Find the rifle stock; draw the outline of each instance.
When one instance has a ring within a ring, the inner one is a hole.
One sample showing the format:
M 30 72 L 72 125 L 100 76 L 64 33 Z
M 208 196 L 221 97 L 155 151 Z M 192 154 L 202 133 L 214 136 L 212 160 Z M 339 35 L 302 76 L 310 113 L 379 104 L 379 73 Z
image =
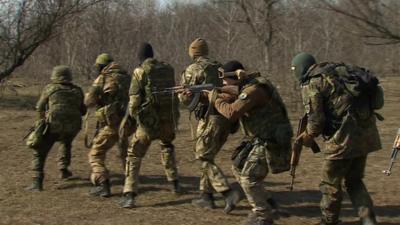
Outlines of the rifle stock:
M 297 138 L 306 130 L 307 126 L 308 117 L 306 113 L 299 121 L 296 136 L 296 140 L 293 145 L 290 164 L 291 168 L 290 172 L 291 180 L 289 189 L 292 191 L 294 186 L 294 183 L 296 175 L 296 167 L 298 166 L 303 146 L 302 140 Z M 314 152 L 312 153 L 317 153 L 321 151 L 318 145 L 314 140 L 310 148 Z

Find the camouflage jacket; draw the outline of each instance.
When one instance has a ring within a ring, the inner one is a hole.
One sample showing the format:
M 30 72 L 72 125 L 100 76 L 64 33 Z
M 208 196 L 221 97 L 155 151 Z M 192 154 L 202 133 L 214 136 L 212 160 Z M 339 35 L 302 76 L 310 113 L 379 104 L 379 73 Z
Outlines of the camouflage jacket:
M 175 127 L 176 124 L 179 118 L 179 101 L 176 95 L 168 93 L 161 93 L 153 94 L 153 90 L 161 90 L 175 86 L 175 80 L 174 69 L 169 64 L 157 60 L 153 58 L 150 58 L 145 60 L 142 64 L 133 71 L 129 94 L 129 111 L 131 116 L 135 118 L 142 127 L 150 134 L 157 136 L 157 134 L 160 123 L 169 124 Z
M 55 133 L 66 133 L 70 134 L 79 131 L 81 128 L 81 116 L 86 114 L 86 107 L 84 104 L 84 97 L 83 92 L 81 88 L 73 84 L 69 83 L 51 83 L 46 86 L 43 91 L 38 102 L 37 103 L 36 108 L 42 118 L 44 115 L 50 126 L 50 132 Z
M 291 139 L 293 135 L 292 128 L 286 110 L 285 106 L 279 94 L 276 89 L 269 80 L 260 76 L 249 81 L 241 90 L 238 99 L 231 103 L 225 98 L 218 98 L 215 102 L 215 108 L 224 116 L 232 121 L 239 120 L 243 130 L 247 136 L 254 140 L 260 140 L 267 145 L 267 151 L 266 155 L 270 168 L 273 173 L 287 171 L 290 159 L 291 145 Z
M 117 63 L 112 63 L 105 67 L 93 83 L 86 96 L 85 102 L 88 107 L 96 106 L 97 110 L 96 112 L 96 116 L 100 122 L 110 125 L 118 125 L 125 113 L 129 99 L 128 93 L 129 91 L 130 77 Z
M 315 136 L 324 135 L 326 146 L 323 151 L 327 159 L 342 159 L 353 158 L 367 155 L 368 153 L 381 149 L 381 144 L 379 134 L 376 125 L 376 115 L 371 111 L 361 114 L 368 115 L 361 118 L 347 112 L 338 124 L 338 122 L 334 115 L 340 115 L 338 104 L 342 101 L 341 95 L 337 94 L 337 90 L 340 90 L 336 83 L 327 78 L 327 74 L 318 74 L 318 76 L 313 76 L 313 67 L 309 72 L 309 79 L 301 85 L 303 102 L 308 118 L 307 132 Z M 338 128 L 331 134 L 327 135 L 327 128 L 333 125 Z
M 208 58 L 202 56 L 194 59 L 193 63 L 187 67 L 183 73 L 181 79 L 181 85 L 192 85 L 207 84 L 211 83 L 218 87 L 222 86 L 222 80 L 218 76 L 218 68 L 222 66 L 219 62 L 213 61 Z M 179 95 L 179 99 L 184 105 L 188 105 L 192 99 L 182 95 Z

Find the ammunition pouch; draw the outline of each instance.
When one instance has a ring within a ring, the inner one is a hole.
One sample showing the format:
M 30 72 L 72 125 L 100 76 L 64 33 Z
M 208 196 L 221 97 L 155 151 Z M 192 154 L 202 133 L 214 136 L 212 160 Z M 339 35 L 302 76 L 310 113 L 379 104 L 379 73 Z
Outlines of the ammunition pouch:
M 118 126 L 121 121 L 122 115 L 123 110 L 121 108 L 119 104 L 115 103 L 114 103 L 102 107 L 96 110 L 95 115 L 99 123 L 114 127 Z
M 32 132 L 28 135 L 26 143 L 27 146 L 31 148 L 38 148 L 42 143 L 44 139 L 44 137 L 48 132 L 48 125 L 45 119 L 40 119 L 40 120 L 35 122 L 34 128 Z
M 254 145 L 253 145 L 252 141 L 243 141 L 234 151 L 231 157 L 231 159 L 233 162 L 233 166 L 236 168 L 240 170 L 242 170 L 247 159 Z

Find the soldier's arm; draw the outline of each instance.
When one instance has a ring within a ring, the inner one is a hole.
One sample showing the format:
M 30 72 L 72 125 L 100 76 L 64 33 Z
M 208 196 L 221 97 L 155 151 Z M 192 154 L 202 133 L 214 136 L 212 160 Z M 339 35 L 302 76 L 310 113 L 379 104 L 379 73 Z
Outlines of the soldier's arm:
M 145 83 L 144 70 L 140 68 L 136 68 L 133 72 L 129 91 L 129 106 L 128 104 L 130 116 L 131 115 L 132 116 L 136 115 L 140 105 L 141 105 L 142 101 L 142 99 L 141 92 L 145 85 Z
M 50 89 L 50 85 L 47 85 L 42 92 L 40 97 L 36 105 L 36 110 L 38 113 L 38 118 L 41 119 L 45 118 L 45 114 L 47 109 L 49 97 Z
M 306 96 L 305 105 L 306 113 L 308 114 L 307 133 L 315 137 L 321 134 L 324 128 L 325 122 L 325 118 L 323 98 L 323 93 L 326 86 L 323 79 L 319 77 L 320 78 L 315 78 L 311 79 L 309 84 L 308 84 L 307 88 L 303 89 L 303 95 Z
M 217 98 L 214 105 L 218 112 L 231 121 L 235 122 L 247 112 L 251 110 L 255 107 L 265 104 L 270 98 L 264 89 L 255 85 L 250 87 L 249 87 L 242 91 L 242 92 L 239 96 L 239 98 L 232 103 L 229 102 L 229 98 Z
M 81 88 L 77 86 L 77 88 L 78 88 L 81 95 L 81 102 L 80 109 L 81 115 L 85 115 L 87 112 L 87 108 L 84 102 L 84 94 L 82 88 Z
M 104 81 L 104 77 L 101 75 L 99 75 L 93 83 L 88 92 L 86 93 L 84 103 L 86 106 L 87 107 L 93 107 L 100 104 L 101 98 L 103 91 Z

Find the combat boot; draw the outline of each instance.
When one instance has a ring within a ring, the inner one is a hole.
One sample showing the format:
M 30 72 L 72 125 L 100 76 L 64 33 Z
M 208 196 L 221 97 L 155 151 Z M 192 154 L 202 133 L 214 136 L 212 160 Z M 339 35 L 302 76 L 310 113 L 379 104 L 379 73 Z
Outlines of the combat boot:
M 43 189 L 43 178 L 33 178 L 32 182 L 33 183 L 24 190 L 31 191 L 42 191 Z
M 61 172 L 60 177 L 60 179 L 67 179 L 71 177 L 73 175 L 72 172 L 71 172 L 67 169 L 61 169 L 60 172 Z
M 109 197 L 111 196 L 111 186 L 109 180 L 104 181 L 104 182 L 94 186 L 90 191 L 89 194 L 92 196 Z
M 230 190 L 220 193 L 223 195 L 225 202 L 225 204 L 224 213 L 228 214 L 235 209 L 236 205 L 244 198 L 244 193 L 243 193 L 239 190 L 231 188 Z
M 171 183 L 171 191 L 175 193 L 176 194 L 180 194 L 184 191 L 182 191 L 182 186 L 181 188 L 179 180 L 175 180 L 169 183 Z
M 271 219 L 263 218 L 256 215 L 256 214 L 252 212 L 250 213 L 249 213 L 247 218 L 243 224 L 244 225 L 274 225 L 273 220 Z
M 123 195 L 120 201 L 119 200 L 119 205 L 123 208 L 133 208 L 135 207 L 134 200 L 137 195 L 136 193 L 132 192 L 125 192 L 127 193 L 123 193 Z
M 192 205 L 195 205 L 193 206 L 209 209 L 214 209 L 215 207 L 214 198 L 212 193 L 202 193 L 199 199 L 196 199 L 192 201 Z

